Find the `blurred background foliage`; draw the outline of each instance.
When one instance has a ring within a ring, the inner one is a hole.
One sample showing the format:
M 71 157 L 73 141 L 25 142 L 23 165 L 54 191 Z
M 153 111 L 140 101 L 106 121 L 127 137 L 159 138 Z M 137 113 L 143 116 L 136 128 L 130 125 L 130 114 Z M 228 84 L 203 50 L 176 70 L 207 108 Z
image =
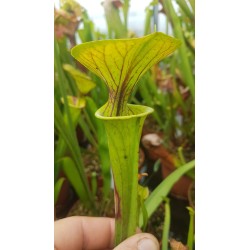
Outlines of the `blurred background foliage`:
M 55 162 L 54 166 L 55 198 L 55 218 L 66 217 L 72 209 L 72 205 L 79 199 L 81 206 L 80 214 L 103 216 L 113 216 L 112 183 L 108 148 L 105 131 L 103 125 L 94 115 L 95 111 L 106 102 L 108 93 L 103 80 L 98 77 L 74 60 L 69 50 L 77 44 L 87 42 L 105 39 L 131 38 L 149 34 L 160 29 L 165 33 L 182 40 L 182 45 L 177 51 L 153 67 L 143 76 L 131 97 L 130 103 L 141 104 L 154 108 L 155 112 L 147 118 L 143 130 L 140 153 L 139 173 L 147 172 L 149 177 L 140 176 L 140 184 L 149 186 L 150 192 L 153 192 L 166 177 L 170 177 L 176 170 L 194 159 L 195 147 L 195 85 L 194 81 L 195 63 L 195 5 L 194 0 L 152 0 L 144 10 L 144 25 L 140 27 L 133 25 L 142 32 L 139 35 L 129 27 L 130 7 L 133 1 L 105 0 L 100 4 L 103 9 L 103 20 L 106 24 L 106 32 L 100 31 L 90 17 L 86 8 L 73 0 L 61 0 L 59 6 L 54 8 L 54 28 L 55 32 L 54 47 L 54 57 L 55 67 L 54 84 Z M 176 185 L 165 196 L 169 195 L 182 200 L 186 200 L 190 211 L 194 212 L 194 169 L 189 170 L 182 178 L 175 179 Z M 184 238 L 179 238 L 192 249 L 193 247 L 193 233 L 187 230 Z M 161 231 L 168 232 L 167 225 L 171 223 L 169 218 L 167 223 L 163 216 Z M 166 214 L 169 210 L 169 202 L 161 203 Z M 162 249 L 168 249 L 168 244 L 163 236 Z M 192 221 L 188 220 L 187 229 L 192 229 Z M 164 22 L 164 25 L 159 25 L 159 21 Z M 150 223 L 147 228 L 150 232 Z

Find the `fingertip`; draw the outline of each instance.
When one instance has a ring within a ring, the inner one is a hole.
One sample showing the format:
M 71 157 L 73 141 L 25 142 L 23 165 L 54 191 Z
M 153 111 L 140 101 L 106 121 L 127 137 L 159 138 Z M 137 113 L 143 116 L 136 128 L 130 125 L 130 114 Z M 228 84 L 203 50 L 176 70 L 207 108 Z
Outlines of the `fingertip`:
M 114 248 L 114 250 L 122 250 L 126 249 L 135 250 L 159 250 L 159 243 L 157 239 L 152 234 L 146 233 L 139 233 L 130 237 L 124 241 Z
M 141 239 L 137 244 L 138 250 L 159 250 L 159 244 L 157 240 L 154 236 L 150 235 L 150 236 L 149 238 L 149 234 L 148 236 Z

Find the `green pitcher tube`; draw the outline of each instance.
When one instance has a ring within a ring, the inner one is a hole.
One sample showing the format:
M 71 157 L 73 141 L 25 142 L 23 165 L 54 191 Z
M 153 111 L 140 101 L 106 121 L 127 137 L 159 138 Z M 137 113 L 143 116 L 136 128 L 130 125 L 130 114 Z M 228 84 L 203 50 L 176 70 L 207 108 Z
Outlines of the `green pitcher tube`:
M 69 108 L 69 113 L 71 117 L 73 126 L 74 128 L 75 129 L 79 119 L 81 112 L 81 108 L 82 110 L 85 106 L 86 102 L 84 98 L 79 98 L 71 96 L 67 96 L 67 100 Z M 60 136 L 58 143 L 58 145 L 55 152 L 55 159 L 59 159 L 64 154 L 67 147 L 65 142 L 63 138 L 61 137 Z M 68 119 L 69 119 L 66 113 L 64 111 L 63 118 L 66 126 L 69 127 L 69 123 Z M 61 100 L 63 104 L 64 102 L 63 97 Z
M 139 153 L 139 145 L 143 124 L 147 115 L 153 112 L 153 109 L 145 106 L 127 104 L 132 115 L 112 117 L 103 116 L 103 110 L 105 106 L 102 107 L 95 113 L 96 117 L 103 120 L 108 140 L 110 156 L 112 171 L 114 178 L 115 213 L 116 225 L 115 245 L 117 245 L 131 235 L 135 234 L 138 223 L 138 175 Z

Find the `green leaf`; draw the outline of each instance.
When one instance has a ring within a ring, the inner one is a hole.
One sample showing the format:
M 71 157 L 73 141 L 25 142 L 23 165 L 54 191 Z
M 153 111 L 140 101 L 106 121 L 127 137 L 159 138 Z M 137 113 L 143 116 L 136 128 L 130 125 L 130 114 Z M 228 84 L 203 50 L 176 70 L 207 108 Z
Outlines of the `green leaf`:
M 187 16 L 193 21 L 194 21 L 194 14 L 191 10 L 186 1 L 180 0 L 176 0 L 177 3 Z
M 150 5 L 146 8 L 145 12 L 146 12 L 145 18 L 144 31 L 144 35 L 146 35 L 150 33 L 151 31 L 151 19 L 153 15 L 153 11 L 150 7 L 149 9 Z
M 140 206 L 141 208 L 141 212 L 143 216 L 143 220 L 142 231 L 145 231 L 148 223 L 148 219 L 149 219 L 148 215 L 144 202 L 141 202 Z
M 59 82 L 60 91 L 65 102 L 65 109 L 67 117 L 68 126 L 64 123 L 64 118 L 61 112 L 58 104 L 56 100 L 54 100 L 54 119 L 55 127 L 59 134 L 65 141 L 71 152 L 73 158 L 76 164 L 82 183 L 84 187 L 85 203 L 88 207 L 92 207 L 95 211 L 95 204 L 88 185 L 87 178 L 83 169 L 83 163 L 81 158 L 81 154 L 76 135 L 69 107 L 67 100 L 67 97 L 65 85 L 65 79 L 60 59 L 59 60 L 60 55 L 60 51 L 56 40 L 54 40 L 54 50 L 55 66 L 57 70 Z
M 148 214 L 149 218 L 161 203 L 164 197 L 166 197 L 174 184 L 182 177 L 185 173 L 194 168 L 195 164 L 195 160 L 193 160 L 182 166 L 177 169 L 166 178 L 162 183 L 158 185 L 156 189 L 153 191 L 145 202 L 146 209 L 147 209 Z M 143 218 L 142 214 L 140 214 L 140 226 L 142 226 Z
M 171 218 L 170 201 L 170 199 L 168 198 L 163 199 L 165 200 L 165 214 L 162 237 L 162 250 L 168 250 L 168 242 L 170 226 Z
M 139 202 L 138 208 L 139 212 L 141 208 L 141 212 L 143 216 L 143 231 L 145 231 L 148 221 L 148 217 L 147 210 L 146 210 L 144 202 L 145 200 L 149 195 L 149 191 L 148 187 L 144 187 L 140 185 L 138 185 L 138 204 Z
M 76 82 L 76 84 L 80 92 L 85 95 L 89 92 L 94 88 L 95 88 L 96 84 L 91 80 L 91 78 L 84 73 L 79 70 L 75 69 L 72 65 L 68 64 L 64 64 L 63 67 L 63 69 L 69 73 L 74 79 Z
M 194 237 L 194 218 L 195 212 L 193 208 L 191 207 L 187 207 L 187 208 L 189 211 L 190 219 L 189 226 L 188 237 L 187 241 L 187 245 L 189 249 L 193 249 Z
M 103 190 L 104 197 L 106 197 L 109 195 L 110 191 L 111 176 L 110 169 L 110 162 L 108 146 L 107 138 L 104 125 L 102 121 L 96 118 L 94 115 L 97 109 L 97 107 L 94 101 L 90 97 L 86 97 L 87 104 L 86 107 L 86 111 L 88 114 L 90 119 L 94 125 L 94 126 L 96 130 L 96 134 L 98 141 L 98 147 L 97 147 L 100 160 L 100 164 L 104 181 L 104 185 Z
M 109 116 L 113 116 L 126 115 L 130 114 L 127 105 L 127 101 L 136 84 L 146 71 L 161 60 L 175 51 L 181 44 L 180 40 L 171 37 L 159 32 L 157 32 L 140 38 L 126 39 L 108 40 L 89 42 L 75 46 L 71 51 L 72 56 L 75 58 L 88 69 L 93 72 L 104 80 L 109 90 L 109 98 L 104 111 L 104 115 Z
M 55 160 L 57 161 L 65 149 L 66 146 L 68 147 L 73 159 L 74 159 L 76 165 L 78 170 L 78 174 L 80 177 L 84 188 L 85 204 L 94 206 L 94 204 L 92 200 L 93 198 L 91 195 L 85 172 L 83 170 L 83 163 L 82 161 L 80 149 L 77 143 L 74 139 L 72 134 L 70 130 L 66 125 L 58 105 L 56 101 L 54 103 L 54 119 L 55 127 L 59 134 L 65 142 L 67 144 L 61 148 L 57 153 L 56 149 Z
M 161 159 L 158 159 L 155 163 L 153 167 L 153 172 L 156 173 L 159 169 L 161 165 Z
M 122 20 L 121 20 L 119 8 L 115 5 L 113 0 L 106 0 L 104 1 L 103 2 L 103 6 L 105 14 L 107 24 L 108 28 L 108 34 L 110 38 L 112 38 L 114 33 L 115 38 L 120 38 L 127 37 L 127 30 L 125 24 L 123 24 Z M 126 23 L 126 18 L 125 21 Z
M 80 177 L 76 166 L 73 160 L 69 157 L 65 157 L 61 159 L 62 165 L 63 170 L 66 176 L 76 192 L 81 201 L 84 202 L 86 199 L 85 194 L 84 196 L 85 188 L 82 183 L 82 181 Z
M 89 141 L 94 147 L 98 147 L 95 137 L 92 134 L 90 128 L 83 118 L 83 116 L 80 120 L 79 118 L 79 125 L 81 128 L 84 134 Z
M 66 100 L 68 105 L 73 127 L 75 129 L 76 127 L 80 116 L 81 108 L 85 107 L 86 103 L 85 99 L 82 97 L 78 98 L 73 96 L 67 96 Z M 64 154 L 67 147 L 64 139 L 60 135 L 58 142 L 55 152 L 55 159 L 57 159 L 61 158 Z M 64 112 L 63 117 L 64 122 L 69 131 L 70 130 L 69 125 L 69 121 L 66 112 Z M 61 101 L 64 105 L 65 107 L 65 103 L 63 98 L 61 98 Z
M 123 3 L 123 7 L 122 5 L 124 20 L 124 24 L 126 28 L 127 31 L 128 18 L 128 14 L 130 2 L 130 0 L 124 0 Z
M 82 14 L 82 18 L 84 27 L 83 29 L 78 29 L 77 31 L 80 38 L 82 42 L 86 42 L 91 41 L 96 39 L 92 38 L 94 37 L 94 23 L 90 20 L 87 12 L 86 9 L 85 9 Z
M 65 178 L 62 178 L 58 179 L 54 187 L 54 204 L 56 204 L 60 193 L 60 191 L 64 181 L 65 181 Z
M 180 66 L 182 71 L 181 72 L 185 81 L 185 82 L 189 88 L 192 96 L 194 99 L 195 93 L 195 85 L 193 71 L 188 58 L 187 49 L 185 42 L 183 42 L 182 45 L 179 50 L 180 59 Z M 184 36 L 183 31 L 180 20 L 173 6 L 173 5 L 172 1 L 167 0 L 163 0 L 163 7 L 166 13 L 168 11 L 171 18 L 173 26 L 173 30 L 176 37 L 184 41 Z

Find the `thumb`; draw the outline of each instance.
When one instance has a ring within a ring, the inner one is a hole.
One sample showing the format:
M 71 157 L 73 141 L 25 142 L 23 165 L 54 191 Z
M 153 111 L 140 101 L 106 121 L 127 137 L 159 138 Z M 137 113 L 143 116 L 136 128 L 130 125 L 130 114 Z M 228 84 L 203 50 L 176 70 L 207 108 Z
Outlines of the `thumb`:
M 114 250 L 159 250 L 159 244 L 157 240 L 153 235 L 146 233 L 140 233 L 132 236 L 127 239 L 114 248 Z

